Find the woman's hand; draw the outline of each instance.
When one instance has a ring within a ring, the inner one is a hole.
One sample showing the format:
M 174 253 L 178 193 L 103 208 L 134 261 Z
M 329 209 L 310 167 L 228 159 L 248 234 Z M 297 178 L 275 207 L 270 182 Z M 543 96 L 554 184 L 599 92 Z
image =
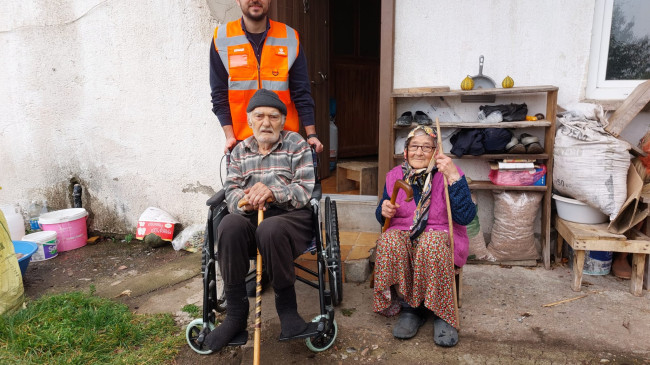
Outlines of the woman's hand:
M 391 204 L 390 200 L 385 200 L 382 204 L 382 212 L 381 212 L 383 217 L 391 219 L 393 218 L 396 212 L 396 209 L 399 208 L 399 204 Z
M 435 158 L 436 160 L 436 167 L 447 179 L 448 184 L 450 185 L 456 181 L 461 177 L 459 172 L 457 168 L 450 157 L 439 151 L 441 150 L 436 150 Z

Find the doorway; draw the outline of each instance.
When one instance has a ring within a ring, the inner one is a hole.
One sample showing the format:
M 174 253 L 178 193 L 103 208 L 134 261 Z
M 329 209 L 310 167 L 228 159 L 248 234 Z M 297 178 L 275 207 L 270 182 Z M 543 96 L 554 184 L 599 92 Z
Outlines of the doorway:
M 277 0 L 271 10 L 271 18 L 288 24 L 300 33 L 301 44 L 308 60 L 313 97 L 316 104 L 316 128 L 326 151 L 330 145 L 330 116 L 338 129 L 337 139 L 338 143 L 335 162 L 377 162 L 379 147 L 379 108 L 381 0 L 338 0 L 326 1 L 304 0 Z M 341 193 L 336 191 L 336 169 L 329 169 L 331 152 L 321 154 L 320 175 L 323 179 L 324 194 Z M 357 189 L 345 191 L 350 194 L 360 194 L 357 180 Z

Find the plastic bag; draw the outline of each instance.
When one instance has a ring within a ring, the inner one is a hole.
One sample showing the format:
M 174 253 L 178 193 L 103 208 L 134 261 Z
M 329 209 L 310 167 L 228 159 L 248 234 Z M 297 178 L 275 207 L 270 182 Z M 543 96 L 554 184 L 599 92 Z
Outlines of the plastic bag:
M 546 174 L 547 170 L 545 164 L 540 164 L 539 167 L 533 170 L 506 170 L 492 169 L 487 177 L 496 185 L 513 186 L 525 186 L 536 185 Z M 546 184 L 538 184 L 542 186 Z
M 469 257 L 478 260 L 495 261 L 495 259 L 492 255 L 487 249 L 486 244 L 483 233 L 481 229 L 478 214 L 478 206 L 476 197 L 475 193 L 470 194 L 474 203 L 477 204 L 477 213 L 471 223 L 467 225 L 467 233 L 469 240 Z
M 503 192 L 493 191 L 494 203 L 494 223 L 492 229 L 491 240 L 488 246 L 488 250 L 498 261 L 525 260 L 535 260 L 539 258 L 534 236 L 534 221 L 540 206 L 543 194 L 538 192 L 527 192 L 507 191 Z
M 191 252 L 196 252 L 201 249 L 203 243 L 205 226 L 200 224 L 195 224 L 186 228 L 175 237 L 172 241 L 173 248 L 177 251 L 181 249 Z
M 8 224 L 2 211 L 0 211 L 0 314 L 19 308 L 22 304 L 24 291 L 21 272 L 10 235 Z

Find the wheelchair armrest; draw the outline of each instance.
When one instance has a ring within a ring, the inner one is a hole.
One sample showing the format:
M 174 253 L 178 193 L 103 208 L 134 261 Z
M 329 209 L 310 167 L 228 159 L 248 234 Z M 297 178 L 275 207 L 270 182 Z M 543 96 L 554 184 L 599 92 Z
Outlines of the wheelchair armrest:
M 311 199 L 315 199 L 318 201 L 320 201 L 322 197 L 322 187 L 320 183 L 316 183 L 314 186 L 312 194 Z
M 210 198 L 206 201 L 206 205 L 211 207 L 215 207 L 225 200 L 225 189 L 222 189 L 216 193 Z

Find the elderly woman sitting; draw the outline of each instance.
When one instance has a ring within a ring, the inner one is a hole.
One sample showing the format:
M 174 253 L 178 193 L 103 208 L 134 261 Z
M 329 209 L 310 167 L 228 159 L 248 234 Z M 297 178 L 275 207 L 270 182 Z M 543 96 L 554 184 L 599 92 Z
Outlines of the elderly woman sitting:
M 410 132 L 405 143 L 404 152 L 404 163 L 388 172 L 383 196 L 376 211 L 377 220 L 383 225 L 385 219 L 390 219 L 390 225 L 377 241 L 373 311 L 388 316 L 400 313 L 399 319 L 392 329 L 395 338 L 406 339 L 413 337 L 425 322 L 428 310 L 434 313 L 434 342 L 441 346 L 454 346 L 458 341 L 456 311 L 453 295 L 454 264 L 459 267 L 465 264 L 468 253 L 468 239 L 465 225 L 470 224 L 476 213 L 476 205 L 472 202 L 468 184 L 462 171 L 454 165 L 451 159 L 436 149 L 436 134 L 430 127 L 418 126 Z M 413 200 L 407 203 L 405 191 L 399 191 L 395 204 L 391 204 L 389 194 L 398 180 L 405 180 L 413 189 Z M 447 178 L 455 245 L 453 254 L 450 247 L 448 215 L 446 209 L 443 175 Z M 435 165 L 428 171 L 431 158 L 435 158 Z

